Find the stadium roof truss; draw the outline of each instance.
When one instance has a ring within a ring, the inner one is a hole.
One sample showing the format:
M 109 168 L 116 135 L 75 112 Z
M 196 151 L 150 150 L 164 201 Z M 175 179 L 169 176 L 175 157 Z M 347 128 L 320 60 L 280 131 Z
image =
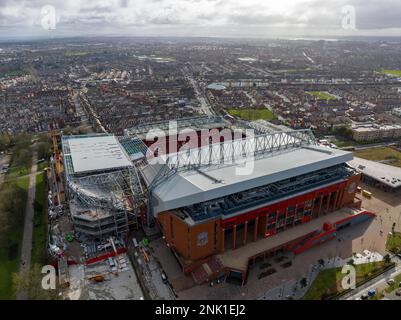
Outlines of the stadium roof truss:
M 309 129 L 304 129 L 261 134 L 254 137 L 221 142 L 198 148 L 184 150 L 174 154 L 167 155 L 165 163 L 158 171 L 148 186 L 148 210 L 152 213 L 151 196 L 153 190 L 159 185 L 167 180 L 178 172 L 194 170 L 200 174 L 207 175 L 200 170 L 202 167 L 234 165 L 236 159 L 241 159 L 253 160 L 272 156 L 278 153 L 300 148 L 312 148 L 318 144 L 311 130 Z M 149 219 L 154 214 L 148 214 Z M 213 177 L 208 178 L 213 179 Z
M 270 156 L 277 152 L 298 148 L 317 146 L 317 142 L 311 130 L 298 130 L 294 131 L 267 133 L 253 137 L 222 142 L 198 148 L 184 150 L 177 153 L 168 155 L 166 164 L 172 171 L 183 171 L 195 169 L 207 166 L 218 165 L 227 165 L 231 164 L 236 160 L 242 158 L 257 158 Z

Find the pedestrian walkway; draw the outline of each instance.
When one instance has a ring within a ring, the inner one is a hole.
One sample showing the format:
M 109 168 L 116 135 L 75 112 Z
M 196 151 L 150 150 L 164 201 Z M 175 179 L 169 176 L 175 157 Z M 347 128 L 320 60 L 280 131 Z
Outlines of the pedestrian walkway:
M 28 192 L 26 207 L 24 229 L 22 244 L 20 263 L 19 269 L 21 273 L 29 270 L 31 261 L 32 243 L 33 228 L 34 214 L 34 206 L 36 186 L 37 159 L 37 154 L 35 151 L 33 154 L 32 160 L 31 175 L 30 173 Z M 27 299 L 26 293 L 17 293 L 17 300 L 23 300 Z

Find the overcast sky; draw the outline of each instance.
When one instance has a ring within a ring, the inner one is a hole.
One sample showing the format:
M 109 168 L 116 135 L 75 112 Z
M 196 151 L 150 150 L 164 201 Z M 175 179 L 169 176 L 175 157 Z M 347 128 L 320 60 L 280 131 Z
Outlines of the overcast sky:
M 0 0 L 0 38 L 40 36 L 74 36 L 83 35 L 183 36 L 298 37 L 364 36 L 401 36 L 401 0 L 54 0 Z M 45 30 L 53 25 L 51 21 L 57 21 L 55 30 Z M 52 10 L 48 10 L 48 5 L 55 9 L 56 20 L 53 19 Z M 355 24 L 352 19 L 353 13 L 349 6 L 355 9 Z M 344 20 L 344 15 L 351 18 Z M 346 21 L 345 28 L 342 20 Z

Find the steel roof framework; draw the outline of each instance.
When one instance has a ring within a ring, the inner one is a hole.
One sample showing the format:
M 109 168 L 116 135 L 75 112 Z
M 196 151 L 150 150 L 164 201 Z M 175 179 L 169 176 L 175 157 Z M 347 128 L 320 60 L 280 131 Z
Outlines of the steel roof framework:
M 153 217 L 153 211 L 151 202 L 152 196 L 152 191 L 159 185 L 178 172 L 182 171 L 199 170 L 203 167 L 233 165 L 239 158 L 253 160 L 271 156 L 278 152 L 282 152 L 305 147 L 313 147 L 318 145 L 317 141 L 310 129 L 296 130 L 268 133 L 262 134 L 258 136 L 212 144 L 208 146 L 181 151 L 173 155 L 169 155 L 164 166 L 160 169 L 148 188 L 148 224 Z

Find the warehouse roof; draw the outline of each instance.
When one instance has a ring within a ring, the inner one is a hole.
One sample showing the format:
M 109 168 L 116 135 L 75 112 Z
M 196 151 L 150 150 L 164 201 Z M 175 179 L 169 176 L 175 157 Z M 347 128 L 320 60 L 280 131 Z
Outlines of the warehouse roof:
M 235 193 L 276 182 L 293 177 L 340 164 L 350 161 L 353 157 L 351 153 L 335 149 L 319 146 L 303 147 L 276 151 L 264 157 L 258 158 L 250 158 L 242 159 L 250 166 L 251 170 L 245 174 L 241 174 L 239 170 L 245 164 L 218 165 L 206 166 L 196 169 L 178 172 L 155 187 L 153 194 L 155 198 L 154 207 L 154 212 L 156 213 L 178 208 L 226 196 Z
M 353 167 L 358 171 L 371 178 L 392 188 L 396 188 L 401 187 L 401 168 L 396 167 L 389 165 L 373 161 L 367 160 L 360 158 L 356 157 L 351 161 L 350 160 L 349 165 Z
M 68 144 L 68 147 L 63 147 L 64 153 L 64 157 L 71 158 L 73 169 L 72 173 L 76 174 L 122 168 L 132 166 L 132 164 L 128 156 L 114 135 L 95 135 L 93 136 L 68 136 L 62 142 Z

